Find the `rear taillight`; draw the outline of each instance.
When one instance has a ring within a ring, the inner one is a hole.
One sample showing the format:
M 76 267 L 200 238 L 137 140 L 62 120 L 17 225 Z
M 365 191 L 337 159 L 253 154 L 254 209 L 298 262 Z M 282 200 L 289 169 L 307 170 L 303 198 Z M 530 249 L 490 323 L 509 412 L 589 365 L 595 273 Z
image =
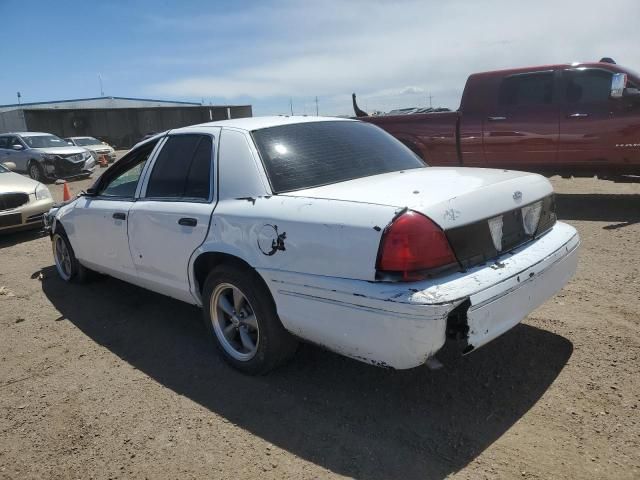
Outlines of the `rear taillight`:
M 407 211 L 396 218 L 387 228 L 383 234 L 379 250 L 377 264 L 377 279 L 403 281 L 412 281 L 424 279 L 435 272 L 441 271 L 450 267 L 458 266 L 456 258 L 442 229 L 427 217 L 414 211 Z

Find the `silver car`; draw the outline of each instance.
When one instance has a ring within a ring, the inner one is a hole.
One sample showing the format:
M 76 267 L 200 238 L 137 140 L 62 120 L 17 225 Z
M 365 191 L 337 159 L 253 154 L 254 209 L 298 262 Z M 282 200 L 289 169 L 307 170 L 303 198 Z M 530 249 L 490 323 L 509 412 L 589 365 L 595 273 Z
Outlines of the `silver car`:
M 0 163 L 9 169 L 28 174 L 31 178 L 37 181 L 49 181 L 61 178 L 65 179 L 89 176 L 95 169 L 96 162 L 91 154 L 87 149 L 70 145 L 64 140 L 52 134 L 37 132 L 19 132 L 0 135 Z
M 105 156 L 109 163 L 113 163 L 116 159 L 116 152 L 111 146 L 104 142 L 93 137 L 85 136 L 81 136 L 77 137 L 69 137 L 65 139 L 69 144 L 84 148 L 85 148 L 91 152 L 97 162 L 100 156 Z

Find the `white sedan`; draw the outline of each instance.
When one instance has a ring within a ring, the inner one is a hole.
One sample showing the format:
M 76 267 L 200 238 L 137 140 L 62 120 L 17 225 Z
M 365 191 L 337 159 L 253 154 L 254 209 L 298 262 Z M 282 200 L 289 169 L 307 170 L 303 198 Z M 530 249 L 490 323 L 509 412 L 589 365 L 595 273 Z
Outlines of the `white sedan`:
M 260 117 L 209 123 L 169 131 L 142 142 L 107 170 L 87 193 L 54 210 L 48 216 L 57 271 L 64 281 L 81 281 L 94 270 L 204 308 L 205 324 L 225 360 L 247 373 L 265 373 L 293 355 L 300 338 L 364 362 L 401 370 L 431 362 L 447 340 L 458 343 L 466 354 L 511 329 L 530 312 L 563 287 L 576 270 L 579 238 L 575 228 L 556 221 L 552 187 L 542 175 L 503 170 L 428 167 L 397 140 L 374 125 L 346 119 L 294 117 Z

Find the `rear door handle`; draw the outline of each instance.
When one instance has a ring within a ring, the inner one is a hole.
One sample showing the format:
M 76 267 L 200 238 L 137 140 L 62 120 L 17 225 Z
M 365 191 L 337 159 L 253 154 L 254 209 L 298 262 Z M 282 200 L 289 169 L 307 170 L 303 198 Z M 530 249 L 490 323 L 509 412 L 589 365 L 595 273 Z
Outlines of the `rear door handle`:
M 125 220 L 126 218 L 126 214 L 121 212 L 117 212 L 113 213 L 112 217 L 117 220 Z
M 197 224 L 197 219 L 193 218 L 186 217 L 178 219 L 178 224 L 184 226 L 195 227 Z
M 582 118 L 587 117 L 590 115 L 586 113 L 574 113 L 572 114 L 567 115 L 567 118 Z
M 489 116 L 488 119 L 490 121 L 503 121 L 507 120 L 507 117 L 503 116 Z

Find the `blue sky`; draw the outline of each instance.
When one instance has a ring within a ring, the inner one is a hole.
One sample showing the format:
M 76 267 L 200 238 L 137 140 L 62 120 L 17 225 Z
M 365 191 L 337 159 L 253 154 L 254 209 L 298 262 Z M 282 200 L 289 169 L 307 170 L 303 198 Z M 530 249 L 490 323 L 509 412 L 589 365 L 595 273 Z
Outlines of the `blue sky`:
M 288 113 L 290 97 L 296 113 L 315 113 L 314 96 L 319 96 L 320 114 L 351 114 L 350 92 L 357 91 L 366 110 L 425 105 L 431 93 L 434 106 L 457 108 L 467 74 L 477 71 L 545 63 L 593 60 L 610 55 L 623 64 L 640 71 L 640 28 L 640 0 L 582 1 L 454 0 L 433 2 L 424 0 L 208 1 L 161 2 L 139 1 L 26 1 L 0 0 L 0 51 L 4 60 L 0 75 L 0 104 L 16 103 L 16 91 L 20 91 L 24 102 L 100 96 L 98 73 L 102 76 L 105 95 L 155 98 L 224 103 L 252 103 L 256 115 Z

